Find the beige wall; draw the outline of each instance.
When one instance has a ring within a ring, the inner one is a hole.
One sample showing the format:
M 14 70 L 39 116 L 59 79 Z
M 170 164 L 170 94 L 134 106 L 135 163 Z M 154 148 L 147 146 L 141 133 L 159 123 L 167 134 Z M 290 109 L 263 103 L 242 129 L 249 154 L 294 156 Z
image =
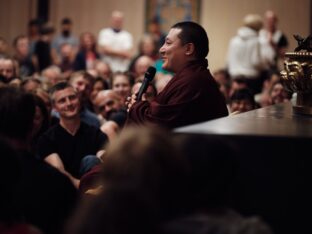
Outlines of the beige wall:
M 247 13 L 257 13 L 262 15 L 266 9 L 273 9 L 279 15 L 280 21 L 279 25 L 289 38 L 291 51 L 295 47 L 296 43 L 292 38 L 292 34 L 299 34 L 306 37 L 309 33 L 310 23 L 310 0 L 302 0 L 298 1 L 288 0 L 264 0 L 260 1 L 256 0 L 202 0 L 201 9 L 201 23 L 207 31 L 210 39 L 210 54 L 208 55 L 211 71 L 224 66 L 228 43 L 231 37 L 234 36 L 244 17 Z M 118 9 L 125 13 L 125 22 L 124 27 L 132 33 L 135 39 L 136 44 L 144 31 L 145 5 L 145 0 L 50 0 L 50 21 L 58 28 L 61 19 L 66 16 L 72 18 L 74 22 L 74 33 L 78 34 L 85 31 L 90 31 L 97 35 L 100 29 L 109 25 L 109 18 L 112 11 Z M 35 15 L 36 0 L 0 0 L 0 35 L 11 41 L 17 34 L 26 32 L 27 21 Z
M 296 46 L 296 42 L 291 35 L 295 34 L 299 34 L 305 37 L 309 35 L 310 23 L 310 0 L 302 0 L 298 1 L 286 0 L 263 0 L 259 1 L 255 0 L 203 0 L 201 10 L 201 23 L 206 29 L 208 33 L 210 41 L 210 53 L 208 57 L 211 70 L 213 70 L 224 66 L 227 52 L 228 43 L 231 37 L 235 35 L 238 28 L 241 26 L 244 16 L 249 13 L 255 13 L 263 15 L 264 11 L 268 9 L 271 9 L 275 11 L 279 17 L 279 27 L 288 37 L 290 44 L 289 50 L 293 50 Z
M 114 10 L 119 10 L 124 12 L 125 21 L 124 22 L 124 28 L 131 32 L 134 37 L 136 46 L 139 38 L 144 32 L 145 4 L 145 0 L 133 0 L 129 1 L 119 0 L 110 1 L 96 0 L 52 0 L 50 5 L 51 13 L 50 17 L 51 21 L 54 25 L 59 26 L 61 19 L 66 16 L 70 17 L 74 23 L 74 31 L 78 36 L 80 32 L 89 31 L 97 35 L 100 30 L 104 27 L 108 27 L 109 25 L 111 13 Z
M 34 17 L 36 13 L 33 9 L 36 9 L 36 0 L 0 0 L 0 36 L 6 39 L 10 44 L 15 37 L 20 34 L 27 34 L 27 23 L 30 18 Z

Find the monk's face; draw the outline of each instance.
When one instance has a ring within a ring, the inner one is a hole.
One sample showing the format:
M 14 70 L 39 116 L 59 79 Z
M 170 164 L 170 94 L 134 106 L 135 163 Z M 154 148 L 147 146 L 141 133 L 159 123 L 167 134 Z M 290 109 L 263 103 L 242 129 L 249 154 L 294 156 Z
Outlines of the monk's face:
M 178 36 L 182 29 L 172 28 L 169 32 L 166 38 L 165 42 L 159 51 L 161 55 L 163 62 L 162 68 L 169 71 L 175 72 L 175 73 L 179 71 L 183 67 L 187 60 L 186 55 L 186 46 L 182 44 L 182 42 Z

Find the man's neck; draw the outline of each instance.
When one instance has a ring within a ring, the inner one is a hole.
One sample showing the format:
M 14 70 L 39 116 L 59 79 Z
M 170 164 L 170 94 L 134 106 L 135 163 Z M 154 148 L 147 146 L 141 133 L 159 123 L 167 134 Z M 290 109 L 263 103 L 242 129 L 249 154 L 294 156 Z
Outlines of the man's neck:
M 80 126 L 81 121 L 80 118 L 68 119 L 61 118 L 60 120 L 60 124 L 67 132 L 73 136 L 76 134 Z

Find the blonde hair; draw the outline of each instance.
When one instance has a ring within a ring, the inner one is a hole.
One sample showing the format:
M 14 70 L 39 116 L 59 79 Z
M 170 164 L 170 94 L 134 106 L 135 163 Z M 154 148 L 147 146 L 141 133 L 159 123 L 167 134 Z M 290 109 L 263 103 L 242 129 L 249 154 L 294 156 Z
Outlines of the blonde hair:
M 257 14 L 249 14 L 247 15 L 246 15 L 243 21 L 244 22 L 244 26 L 251 28 L 257 31 L 258 31 L 262 28 L 263 24 L 263 21 L 261 16 Z

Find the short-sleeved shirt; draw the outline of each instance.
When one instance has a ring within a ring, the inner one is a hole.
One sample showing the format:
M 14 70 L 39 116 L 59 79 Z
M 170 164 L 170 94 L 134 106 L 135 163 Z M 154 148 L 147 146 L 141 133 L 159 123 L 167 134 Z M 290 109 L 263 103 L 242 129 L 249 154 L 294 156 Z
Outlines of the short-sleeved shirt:
M 60 157 L 64 165 L 66 171 L 78 179 L 80 177 L 79 173 L 80 163 L 82 158 L 88 155 L 95 155 L 104 145 L 108 140 L 107 136 L 99 129 L 81 122 L 80 127 L 77 132 L 74 136 L 69 133 L 59 124 L 54 126 L 42 135 L 38 142 L 37 152 L 37 156 L 42 159 L 46 158 L 48 156 L 53 153 L 57 153 Z

